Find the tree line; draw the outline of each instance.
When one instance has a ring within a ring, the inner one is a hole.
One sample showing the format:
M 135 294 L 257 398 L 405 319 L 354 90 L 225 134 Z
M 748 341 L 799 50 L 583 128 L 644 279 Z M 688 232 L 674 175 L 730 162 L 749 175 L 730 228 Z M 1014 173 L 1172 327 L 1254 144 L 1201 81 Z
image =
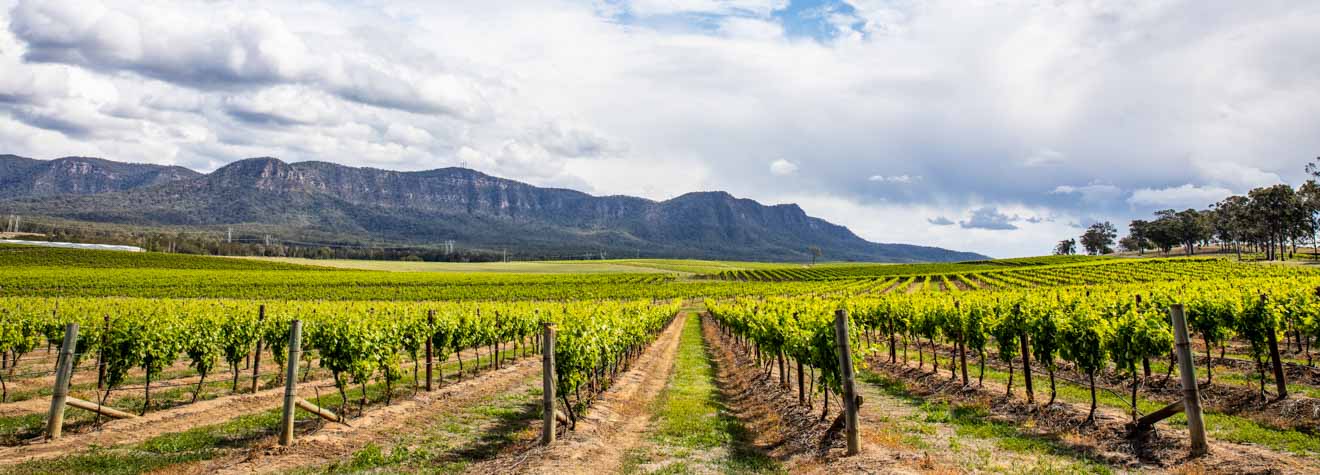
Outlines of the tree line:
M 1296 188 L 1283 184 L 1254 188 L 1244 195 L 1228 196 L 1204 209 L 1168 209 L 1156 211 L 1152 219 L 1139 219 L 1129 222 L 1129 233 L 1120 239 L 1114 225 L 1107 221 L 1093 224 L 1079 237 L 1084 252 L 1094 255 L 1114 253 L 1116 245 L 1118 250 L 1143 254 L 1147 251 L 1158 251 L 1168 256 L 1177 247 L 1186 255 L 1194 255 L 1196 248 L 1217 244 L 1222 252 L 1234 252 L 1240 259 L 1243 252 L 1263 254 L 1265 260 L 1283 260 L 1296 255 L 1299 246 L 1310 244 L 1314 258 L 1320 245 L 1320 190 L 1320 157 L 1307 166 L 1306 171 L 1314 177 Z M 1055 254 L 1073 254 L 1077 252 L 1078 239 L 1065 239 L 1055 246 Z

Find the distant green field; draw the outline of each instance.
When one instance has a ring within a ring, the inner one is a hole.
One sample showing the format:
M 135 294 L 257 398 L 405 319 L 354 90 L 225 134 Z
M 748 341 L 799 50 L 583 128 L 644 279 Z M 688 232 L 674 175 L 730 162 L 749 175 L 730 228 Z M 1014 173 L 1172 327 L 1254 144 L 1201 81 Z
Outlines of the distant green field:
M 324 271 L 333 269 L 303 265 L 246 259 L 177 254 L 74 249 L 0 244 L 0 268 L 31 267 L 94 268 L 185 269 L 214 270 L 285 270 Z
M 563 261 L 541 262 L 495 262 L 477 263 L 384 261 L 344 259 L 340 260 L 319 260 L 300 258 L 255 257 L 248 259 L 276 263 L 323 266 L 347 269 L 401 272 L 433 272 L 462 273 L 477 272 L 500 273 L 540 274 L 585 273 L 668 273 L 681 272 L 652 266 L 622 264 L 615 261 Z
M 401 272 L 474 272 L 541 274 L 576 273 L 660 273 L 701 274 L 732 270 L 747 270 L 791 267 L 793 264 L 777 263 L 664 259 L 563 260 L 559 261 L 533 261 L 472 263 L 351 260 L 319 260 L 300 258 L 254 257 L 249 259 L 280 263 L 322 266 L 350 269 Z M 816 267 L 827 267 L 856 264 L 845 263 L 827 263 Z M 807 268 L 805 264 L 796 267 Z
M 751 281 L 771 281 L 857 279 L 869 279 L 899 276 L 949 275 L 1008 269 L 1021 269 L 1046 266 L 1114 262 L 1115 258 L 1108 257 L 1071 255 L 1067 256 L 1049 256 L 950 263 L 889 264 L 873 263 L 833 263 L 810 266 L 769 265 L 752 268 L 730 268 L 704 273 L 703 277 L 728 280 Z

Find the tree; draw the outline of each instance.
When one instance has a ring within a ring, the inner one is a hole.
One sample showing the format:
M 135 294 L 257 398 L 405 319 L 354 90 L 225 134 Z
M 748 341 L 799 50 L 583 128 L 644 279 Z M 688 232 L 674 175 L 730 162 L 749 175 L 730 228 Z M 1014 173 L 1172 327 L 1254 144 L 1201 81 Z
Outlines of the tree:
M 1211 238 L 1211 230 L 1206 217 L 1200 212 L 1194 209 L 1187 209 L 1172 215 L 1174 235 L 1183 247 L 1186 255 L 1190 256 L 1194 254 L 1195 244 Z
M 1294 236 L 1296 222 L 1301 220 L 1303 212 L 1301 204 L 1296 192 L 1288 185 L 1281 184 L 1251 190 L 1248 195 L 1251 201 L 1249 209 L 1266 246 L 1266 260 L 1284 259 L 1283 252 L 1287 238 Z
M 1316 178 L 1320 178 L 1320 157 L 1317 157 L 1312 163 L 1308 163 L 1305 167 L 1305 171 L 1310 175 Z
M 1120 246 L 1130 251 L 1135 250 L 1141 255 L 1144 255 L 1144 250 L 1152 247 L 1149 237 L 1150 228 L 1151 226 L 1150 222 L 1143 220 L 1132 220 L 1129 225 L 1129 236 L 1120 242 Z
M 812 258 L 812 265 L 815 265 L 817 259 L 821 257 L 823 253 L 822 249 L 818 246 L 813 245 L 808 248 Z
M 1077 240 L 1073 239 L 1066 239 L 1058 242 L 1054 250 L 1054 255 L 1071 255 L 1076 253 Z
M 1117 237 L 1117 230 L 1109 221 L 1092 224 L 1081 237 L 1081 244 L 1085 248 L 1087 253 L 1092 255 L 1101 254 L 1108 254 L 1113 252 L 1112 246 L 1113 246 Z
M 1226 244 L 1231 244 L 1237 254 L 1239 261 L 1241 257 L 1241 241 L 1247 237 L 1247 228 L 1249 199 L 1243 196 L 1234 195 L 1226 198 L 1211 206 L 1211 226 L 1213 234 L 1222 242 Z
M 1309 180 L 1298 189 L 1297 194 L 1300 200 L 1302 208 L 1304 221 L 1307 230 L 1313 247 L 1312 259 L 1320 258 L 1320 243 L 1317 234 L 1320 233 L 1320 185 L 1314 180 Z

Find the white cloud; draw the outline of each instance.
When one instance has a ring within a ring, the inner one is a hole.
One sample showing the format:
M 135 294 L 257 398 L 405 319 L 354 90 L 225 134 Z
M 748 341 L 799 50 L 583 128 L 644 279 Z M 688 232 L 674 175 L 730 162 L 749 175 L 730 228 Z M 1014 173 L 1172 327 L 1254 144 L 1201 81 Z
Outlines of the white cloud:
M 1320 11 L 1294 2 L 1225 4 L 1209 10 L 1196 2 L 1000 2 L 849 0 L 856 13 L 841 8 L 818 14 L 841 33 L 824 39 L 799 37 L 786 0 L 645 0 L 633 2 L 398 1 L 379 8 L 354 2 L 70 1 L 0 1 L 0 144 L 9 152 L 45 158 L 74 154 L 212 168 L 251 154 L 404 169 L 465 165 L 500 176 L 597 192 L 666 197 L 696 189 L 719 189 L 763 201 L 803 195 L 805 211 L 862 229 L 876 240 L 922 242 L 1007 256 L 1028 248 L 1045 250 L 1085 217 L 1123 222 L 1191 194 L 1184 202 L 1204 207 L 1210 194 L 1305 178 L 1300 167 L 1320 149 L 1312 118 L 1320 103 Z M 993 231 L 930 224 L 932 215 L 967 221 L 981 207 L 1010 216 L 1057 216 L 1057 222 L 1009 221 L 1019 229 Z M 911 231 L 876 224 L 881 218 L 913 225 Z M 795 179 L 765 169 L 771 159 Z
M 1263 186 L 1267 186 L 1283 182 L 1282 178 L 1279 174 L 1265 171 L 1247 164 L 1229 161 L 1195 161 L 1195 167 L 1201 177 L 1210 182 L 1221 184 L 1244 192 L 1249 189 Z
M 790 0 L 633 0 L 628 3 L 630 11 L 638 15 L 667 15 L 687 13 L 723 15 L 732 14 L 745 14 L 759 16 L 768 16 L 773 12 L 787 7 Z
M 1181 209 L 1190 208 L 1204 208 L 1232 194 L 1231 190 L 1219 187 L 1205 187 L 1189 184 L 1185 184 L 1180 186 L 1155 189 L 1147 188 L 1135 190 L 1127 201 L 1134 206 Z
M 757 40 L 776 40 L 784 37 L 784 27 L 777 22 L 751 18 L 729 17 L 720 22 L 719 30 L 723 35 L 733 38 Z
M 972 211 L 970 218 L 959 222 L 960 227 L 967 229 L 979 229 L 1000 231 L 1005 230 L 1015 230 L 1019 228 L 1011 222 L 1017 219 L 1015 216 L 1009 216 L 994 208 L 988 207 L 982 207 Z
M 405 123 L 395 123 L 389 125 L 385 133 L 385 138 L 389 140 L 409 145 L 416 146 L 425 145 L 434 140 L 434 136 L 425 130 Z
M 1042 148 L 1034 151 L 1022 160 L 1022 165 L 1029 167 L 1036 167 L 1062 165 L 1065 158 L 1063 154 L 1054 150 L 1046 148 Z
M 790 161 L 783 159 L 779 159 L 770 163 L 769 169 L 771 173 L 776 176 L 786 176 L 795 174 L 798 170 L 798 165 Z
M 1097 183 L 1093 182 L 1087 185 L 1080 186 L 1064 185 L 1059 185 L 1049 193 L 1054 194 L 1066 195 L 1073 194 L 1079 195 L 1085 201 L 1094 203 L 1099 202 L 1111 201 L 1120 198 L 1123 192 L 1121 188 L 1110 184 Z
M 912 176 L 904 174 L 902 175 L 887 176 L 883 175 L 873 175 L 868 178 L 868 181 L 885 183 L 902 184 L 909 184 L 921 181 L 923 177 L 919 176 Z

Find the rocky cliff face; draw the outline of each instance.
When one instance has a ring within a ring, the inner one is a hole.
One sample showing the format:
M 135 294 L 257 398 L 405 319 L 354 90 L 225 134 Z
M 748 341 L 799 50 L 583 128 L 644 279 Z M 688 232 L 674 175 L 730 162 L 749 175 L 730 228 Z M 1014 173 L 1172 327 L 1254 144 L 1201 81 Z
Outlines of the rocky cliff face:
M 10 155 L 0 155 L 0 199 L 20 197 L 37 197 L 69 194 L 80 195 L 122 191 L 196 178 L 202 175 L 186 168 L 155 165 L 123 163 L 94 158 L 80 157 L 69 157 L 46 161 Z
M 0 168 L 0 182 L 30 176 L 29 168 L 48 170 L 30 185 L 24 198 L 0 202 L 0 209 L 82 220 L 149 225 L 211 226 L 237 224 L 257 224 L 280 229 L 294 238 L 309 233 L 346 239 L 368 239 L 418 244 L 453 239 L 475 246 L 516 246 L 550 255 L 602 250 L 629 255 L 644 250 L 651 256 L 778 260 L 807 259 L 809 246 L 821 246 L 829 259 L 885 261 L 942 261 L 980 259 L 985 256 L 926 247 L 870 243 L 845 228 L 808 215 L 794 204 L 767 206 L 723 192 L 697 192 L 662 201 L 623 196 L 598 197 L 568 189 L 542 188 L 461 168 L 406 172 L 344 166 L 323 162 L 286 163 L 275 158 L 255 158 L 238 161 L 205 175 L 163 167 L 150 168 L 92 159 L 27 163 Z

